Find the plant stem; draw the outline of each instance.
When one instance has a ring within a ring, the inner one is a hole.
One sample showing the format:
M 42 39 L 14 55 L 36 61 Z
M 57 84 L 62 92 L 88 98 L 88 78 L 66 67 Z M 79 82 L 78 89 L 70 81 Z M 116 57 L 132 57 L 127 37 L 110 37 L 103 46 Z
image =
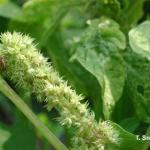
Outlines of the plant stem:
M 60 142 L 60 141 L 46 126 L 41 122 L 39 120 L 36 116 L 26 104 L 15 92 L 6 82 L 0 75 L 0 91 L 12 101 L 16 106 L 28 119 L 37 129 L 39 131 L 40 131 L 43 136 L 47 139 L 50 144 L 54 146 L 56 150 L 68 150 L 64 144 Z

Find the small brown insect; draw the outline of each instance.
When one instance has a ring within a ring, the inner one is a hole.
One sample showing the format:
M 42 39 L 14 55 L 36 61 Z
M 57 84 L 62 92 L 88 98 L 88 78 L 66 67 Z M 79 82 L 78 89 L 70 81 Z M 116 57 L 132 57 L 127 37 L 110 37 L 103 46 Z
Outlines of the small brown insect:
M 6 65 L 3 57 L 0 56 L 0 69 L 2 70 L 6 68 Z

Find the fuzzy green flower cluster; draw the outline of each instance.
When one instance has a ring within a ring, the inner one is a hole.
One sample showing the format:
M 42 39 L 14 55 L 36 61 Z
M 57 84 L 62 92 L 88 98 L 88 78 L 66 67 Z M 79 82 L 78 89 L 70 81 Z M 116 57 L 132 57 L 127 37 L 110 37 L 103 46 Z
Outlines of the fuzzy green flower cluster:
M 110 137 L 105 136 L 104 128 L 95 121 L 94 113 L 88 110 L 86 103 L 80 103 L 84 99 L 81 95 L 77 95 L 75 91 L 68 85 L 66 81 L 64 81 L 54 69 L 50 63 L 42 55 L 37 49 L 33 43 L 33 39 L 28 37 L 27 35 L 23 35 L 20 33 L 13 32 L 12 34 L 8 32 L 1 35 L 0 56 L 5 60 L 6 68 L 2 72 L 3 76 L 6 77 L 14 83 L 23 88 L 27 89 L 33 93 L 37 98 L 41 102 L 46 102 L 46 106 L 49 111 L 54 107 L 60 112 L 60 116 L 59 120 L 62 125 L 66 125 L 69 127 L 73 126 L 77 128 L 76 136 L 75 137 L 73 143 L 75 143 L 74 145 L 83 150 L 86 149 L 99 150 L 103 150 L 106 141 L 108 142 Z

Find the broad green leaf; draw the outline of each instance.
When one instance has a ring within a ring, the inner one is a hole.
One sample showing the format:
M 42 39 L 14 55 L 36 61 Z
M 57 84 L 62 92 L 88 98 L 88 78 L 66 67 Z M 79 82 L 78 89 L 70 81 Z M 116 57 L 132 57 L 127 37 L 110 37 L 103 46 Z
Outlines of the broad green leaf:
M 119 123 L 126 119 L 130 117 L 134 117 L 135 116 L 135 112 L 131 97 L 130 96 L 126 83 L 128 81 L 126 81 L 124 86 L 123 93 L 120 99 L 116 104 L 115 108 L 112 115 L 112 120 L 115 122 Z
M 50 25 L 55 19 L 57 15 L 61 13 L 61 11 L 62 7 L 63 9 L 67 9 L 67 8 L 66 4 L 67 5 L 71 4 L 71 1 L 69 4 L 68 0 L 60 1 L 62 0 L 28 0 L 30 1 L 26 1 L 23 6 L 23 17 L 27 20 L 25 21 L 34 22 L 40 22 L 44 24 L 45 26 L 49 27 L 49 23 Z
M 127 118 L 121 121 L 120 125 L 129 132 L 133 133 L 139 126 L 140 124 L 139 118 L 138 120 L 136 117 L 130 117 L 132 118 Z
M 50 16 L 52 19 L 52 9 L 56 7 L 54 7 L 52 6 L 56 3 L 55 1 L 45 0 L 30 0 L 26 2 L 25 2 L 23 6 L 23 16 L 26 20 L 30 22 L 45 21 L 46 18 L 47 20 Z
M 125 48 L 125 38 L 121 31 L 119 30 L 118 23 L 117 25 L 114 21 L 107 19 L 103 18 L 100 20 L 96 20 L 92 22 L 89 22 L 90 26 L 80 38 L 80 42 L 75 46 L 75 53 L 72 59 L 76 59 L 77 61 L 81 63 L 82 66 L 96 77 L 102 89 L 102 93 L 103 103 L 104 105 L 103 112 L 106 118 L 109 118 L 115 106 L 115 104 L 119 99 L 121 97 L 124 84 L 125 76 L 125 70 L 123 60 L 120 54 L 119 53 L 120 50 Z
M 149 108 L 150 104 L 150 94 L 149 90 L 150 86 L 150 69 L 149 71 L 150 65 L 150 61 L 143 57 L 142 57 L 136 53 L 128 51 L 125 55 L 124 59 L 125 58 L 127 70 L 127 82 L 126 82 L 128 90 L 128 94 L 130 98 L 133 102 L 135 110 L 137 115 L 141 120 L 145 122 L 150 123 L 150 112 Z
M 22 13 L 22 11 L 20 7 L 13 3 L 9 1 L 5 1 L 5 2 L 0 3 L 0 16 L 7 18 L 16 20 L 20 20 L 21 22 L 22 18 L 20 18 L 20 17 Z
M 129 39 L 130 45 L 133 51 L 137 53 L 142 55 L 143 56 L 148 58 L 149 60 L 150 58 L 150 21 L 147 21 L 134 28 L 130 30 L 129 35 Z
M 137 140 L 137 137 L 133 134 L 132 134 L 129 132 L 128 132 L 122 128 L 117 124 L 110 121 L 106 121 L 101 124 L 102 126 L 103 131 L 108 138 L 108 140 L 106 141 L 108 141 L 105 145 L 105 150 L 140 150 L 144 149 L 146 143 L 145 141 Z

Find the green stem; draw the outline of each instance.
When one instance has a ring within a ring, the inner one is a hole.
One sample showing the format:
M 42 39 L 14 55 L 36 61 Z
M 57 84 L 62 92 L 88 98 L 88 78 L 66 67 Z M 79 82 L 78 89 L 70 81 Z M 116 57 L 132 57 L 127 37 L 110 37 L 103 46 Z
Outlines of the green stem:
M 54 146 L 56 150 L 68 150 L 64 144 L 60 142 L 60 141 L 46 126 L 41 122 L 40 122 L 36 116 L 31 110 L 24 102 L 12 89 L 5 81 L 0 75 L 0 91 L 10 99 L 16 106 L 28 119 L 37 129 L 37 130 L 41 132 L 44 137 L 48 140 L 48 142 Z

